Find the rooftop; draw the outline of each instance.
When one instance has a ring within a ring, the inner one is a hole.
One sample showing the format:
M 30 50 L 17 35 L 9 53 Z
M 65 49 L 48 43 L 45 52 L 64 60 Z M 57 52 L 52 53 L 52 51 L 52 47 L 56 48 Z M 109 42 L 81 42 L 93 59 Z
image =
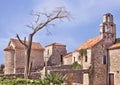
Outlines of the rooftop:
M 16 48 L 20 48 L 21 49 L 22 48 L 23 50 L 24 46 L 25 45 L 23 45 L 18 41 L 20 40 L 14 39 L 10 39 L 7 49 L 6 47 L 4 50 L 8 50 Z M 40 43 L 34 42 L 32 42 L 32 49 L 39 50 L 43 50 L 43 48 Z M 26 43 L 28 43 L 27 41 Z M 23 41 L 22 40 L 22 42 L 23 42 Z
M 58 46 L 66 46 L 66 45 L 59 43 L 55 43 L 57 42 L 50 44 L 44 47 L 53 46 L 51 45 Z
M 118 44 L 113 44 L 113 45 L 109 47 L 109 49 L 113 49 L 120 48 L 120 43 L 116 43 Z
M 84 49 L 88 49 L 93 47 L 102 40 L 100 36 L 97 37 L 93 38 L 92 38 L 84 42 L 81 46 L 76 49 L 77 50 Z

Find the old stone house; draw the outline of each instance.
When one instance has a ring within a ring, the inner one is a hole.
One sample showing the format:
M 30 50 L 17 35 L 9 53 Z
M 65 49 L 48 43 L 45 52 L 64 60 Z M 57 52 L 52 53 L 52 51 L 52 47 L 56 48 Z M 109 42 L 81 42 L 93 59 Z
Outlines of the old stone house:
M 63 63 L 63 56 L 65 56 L 67 54 L 66 45 L 65 45 L 58 43 L 52 43 L 52 44 L 45 46 L 44 56 L 45 64 L 48 66 L 58 65 L 62 65 Z
M 25 57 L 25 51 L 24 53 L 25 49 L 24 46 L 16 39 L 10 39 L 9 43 L 7 47 L 7 48 L 4 49 L 5 53 L 5 72 L 3 73 L 7 74 L 11 74 L 22 73 L 24 72 L 24 68 L 25 64 L 24 65 L 25 61 L 24 59 Z M 44 66 L 44 62 L 43 55 L 44 49 L 40 44 L 40 43 L 33 42 L 32 45 L 31 58 L 30 62 L 32 62 L 32 68 L 33 72 L 35 70 L 37 70 Z
M 80 73 L 80 76 L 81 74 L 80 80 L 82 80 L 80 85 L 119 85 L 120 83 L 120 60 L 119 62 L 120 56 L 120 39 L 116 38 L 116 24 L 115 24 L 113 19 L 113 15 L 109 13 L 108 13 L 103 16 L 103 20 L 101 24 L 100 25 L 100 32 L 98 36 L 90 39 L 86 41 L 76 49 L 72 52 L 67 54 L 66 45 L 65 45 L 58 43 L 53 43 L 49 45 L 45 46 L 44 50 L 43 48 L 39 43 L 33 42 L 32 45 L 32 49 L 31 58 L 32 56 L 31 62 L 33 62 L 33 70 L 36 70 L 45 65 L 51 72 L 57 71 L 64 73 L 73 72 L 79 72 L 77 73 L 79 74 L 75 73 L 77 79 Z M 7 48 L 4 49 L 5 53 L 5 74 L 12 74 L 19 73 L 23 72 L 24 66 L 24 48 L 20 43 L 19 41 L 15 39 L 11 39 L 9 43 Z M 83 68 L 80 72 L 76 71 L 72 71 L 74 70 L 68 67 L 74 63 L 75 62 L 77 62 L 82 65 Z
M 119 39 L 116 38 L 116 24 L 114 23 L 113 16 L 112 14 L 108 13 L 103 16 L 103 20 L 101 24 L 100 25 L 100 32 L 99 36 L 90 39 L 86 41 L 81 45 L 75 51 L 70 54 L 66 55 L 64 58 L 64 64 L 71 64 L 75 62 L 75 61 L 82 65 L 83 66 L 83 70 L 92 68 L 93 73 L 91 74 L 93 75 L 89 75 L 89 73 L 84 73 L 83 80 L 83 85 L 119 85 L 120 83 L 120 60 L 119 62 L 120 56 L 120 43 L 118 43 Z M 82 51 L 83 55 L 81 57 L 81 53 Z

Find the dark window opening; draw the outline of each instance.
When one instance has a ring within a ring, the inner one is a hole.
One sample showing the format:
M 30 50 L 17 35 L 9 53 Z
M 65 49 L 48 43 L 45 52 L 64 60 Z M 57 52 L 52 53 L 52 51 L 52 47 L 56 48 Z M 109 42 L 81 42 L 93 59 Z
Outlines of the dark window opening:
M 85 56 L 85 61 L 86 63 L 88 59 L 87 58 L 89 57 Z
M 74 58 L 74 63 L 75 61 L 75 56 Z
M 106 59 L 107 61 L 105 54 L 103 57 L 103 64 L 106 64 Z
M 63 55 L 61 55 L 61 64 L 63 61 Z
M 109 75 L 109 85 L 114 85 L 114 75 L 115 74 L 111 73 Z

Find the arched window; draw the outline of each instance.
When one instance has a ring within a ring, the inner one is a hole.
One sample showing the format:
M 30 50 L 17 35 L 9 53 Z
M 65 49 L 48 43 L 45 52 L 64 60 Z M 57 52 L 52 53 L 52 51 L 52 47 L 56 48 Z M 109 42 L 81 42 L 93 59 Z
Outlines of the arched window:
M 108 16 L 107 21 L 110 22 L 110 16 Z

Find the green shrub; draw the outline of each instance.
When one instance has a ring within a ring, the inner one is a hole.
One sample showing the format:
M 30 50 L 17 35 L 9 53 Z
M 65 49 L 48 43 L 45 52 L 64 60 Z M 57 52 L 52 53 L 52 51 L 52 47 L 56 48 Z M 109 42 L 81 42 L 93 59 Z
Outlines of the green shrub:
M 80 70 L 84 67 L 81 65 L 80 65 L 77 61 L 72 64 L 72 69 L 79 70 Z

